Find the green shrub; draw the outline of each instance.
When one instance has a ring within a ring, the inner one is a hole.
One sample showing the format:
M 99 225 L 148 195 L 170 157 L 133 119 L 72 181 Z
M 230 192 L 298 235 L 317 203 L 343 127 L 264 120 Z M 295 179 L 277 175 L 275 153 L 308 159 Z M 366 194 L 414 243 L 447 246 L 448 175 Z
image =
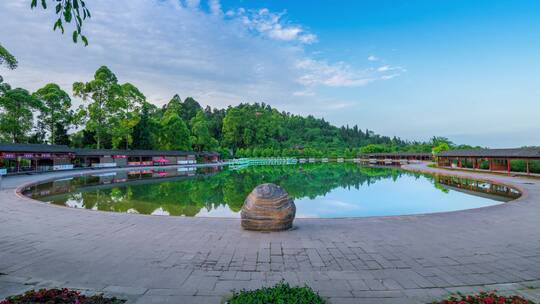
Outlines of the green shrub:
M 327 302 L 323 299 L 308 286 L 300 287 L 291 287 L 287 282 L 281 282 L 272 287 L 267 287 L 255 290 L 248 291 L 244 290 L 238 291 L 234 291 L 232 298 L 226 303 L 231 304 L 323 304 Z

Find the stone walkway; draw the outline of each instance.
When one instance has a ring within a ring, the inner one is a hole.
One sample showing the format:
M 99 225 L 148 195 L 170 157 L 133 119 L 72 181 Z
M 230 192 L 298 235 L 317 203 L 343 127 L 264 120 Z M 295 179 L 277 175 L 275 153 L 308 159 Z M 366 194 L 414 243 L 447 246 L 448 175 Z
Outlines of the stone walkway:
M 534 300 L 540 300 L 540 225 L 540 180 L 434 169 L 421 165 L 407 166 L 408 170 L 439 171 L 450 174 L 489 179 L 517 186 L 527 192 L 522 198 L 510 203 L 473 210 L 425 215 L 347 219 L 296 219 L 295 230 L 279 233 L 261 233 L 242 231 L 238 219 L 164 217 L 90 211 L 51 206 L 16 195 L 16 186 L 69 173 L 63 173 L 3 178 L 0 192 L 0 298 L 38 287 L 66 287 L 121 296 L 133 303 L 219 303 L 231 289 L 250 289 L 274 284 L 283 279 L 293 284 L 307 284 L 329 299 L 331 303 L 425 303 L 454 291 L 497 290 L 520 293 Z

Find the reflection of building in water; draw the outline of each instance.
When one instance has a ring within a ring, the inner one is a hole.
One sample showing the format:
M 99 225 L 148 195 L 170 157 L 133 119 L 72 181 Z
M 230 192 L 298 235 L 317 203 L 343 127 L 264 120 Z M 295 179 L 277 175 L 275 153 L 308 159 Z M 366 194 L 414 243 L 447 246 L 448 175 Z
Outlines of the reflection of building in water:
M 219 162 L 219 153 L 214 152 L 172 151 L 138 150 L 77 149 L 73 149 L 63 145 L 25 144 L 0 144 L 0 175 L 25 173 L 32 172 L 41 172 L 67 170 L 71 170 L 77 168 L 104 168 L 150 166 L 179 165 L 183 165 L 187 166 L 199 163 L 215 163 Z
M 365 193 L 357 192 L 369 189 L 374 201 L 383 196 L 377 191 L 393 192 L 392 183 L 398 183 L 396 189 L 416 189 L 416 182 L 429 190 L 430 196 L 425 205 L 433 205 L 437 196 L 448 198 L 444 193 L 433 192 L 433 184 L 443 192 L 456 191 L 497 200 L 508 201 L 507 195 L 519 195 L 507 187 L 488 183 L 465 180 L 458 180 L 404 171 L 396 168 L 363 166 L 352 163 L 317 163 L 307 164 L 268 166 L 252 166 L 239 170 L 223 170 L 216 174 L 214 170 L 219 170 L 220 166 L 192 169 L 188 170 L 170 167 L 132 168 L 122 170 L 94 171 L 89 175 L 51 182 L 29 187 L 25 194 L 42 201 L 57 205 L 107 211 L 147 214 L 168 212 L 172 216 L 227 216 L 239 213 L 246 197 L 254 187 L 262 183 L 275 183 L 286 189 L 290 196 L 298 201 L 304 200 L 310 204 L 319 203 L 333 211 L 340 208 L 330 202 L 350 199 L 350 195 L 361 195 L 360 199 L 354 197 L 353 201 L 360 201 L 366 198 Z M 474 203 L 482 200 L 478 197 L 466 197 L 457 195 L 457 200 L 442 200 L 444 204 Z M 408 203 L 408 198 L 404 197 L 398 203 L 404 205 Z M 326 195 L 337 195 L 345 197 L 326 199 Z M 411 200 L 422 202 L 424 198 L 414 196 Z M 383 188 L 370 186 L 383 181 Z M 402 175 L 406 179 L 399 184 L 398 180 Z M 319 217 L 325 213 L 312 213 Z M 342 213 L 351 217 L 354 213 Z M 354 216 L 364 216 L 360 212 Z M 310 214 L 303 210 L 301 214 Z
M 503 201 L 507 201 L 518 198 L 521 194 L 520 192 L 513 188 L 504 185 L 492 183 L 484 181 L 474 180 L 448 176 L 436 176 L 435 181 L 440 184 L 445 186 L 450 189 L 474 195 L 486 197 L 496 200 Z
M 432 160 L 433 156 L 431 153 L 409 152 L 389 152 L 387 153 L 361 153 L 357 155 L 355 162 L 359 162 L 364 164 L 377 165 L 397 165 L 397 166 L 420 161 L 428 161 Z
M 181 171 L 180 168 L 166 168 L 142 170 L 121 171 L 97 173 L 89 175 L 85 175 L 75 178 L 62 179 L 51 182 L 30 186 L 23 191 L 24 195 L 34 198 L 38 198 L 51 196 L 74 192 L 78 190 L 93 190 L 110 188 L 116 184 L 133 184 L 142 183 L 161 182 L 164 180 L 174 180 L 198 176 L 206 176 L 219 171 L 222 167 L 215 167 L 201 168 L 191 167 Z

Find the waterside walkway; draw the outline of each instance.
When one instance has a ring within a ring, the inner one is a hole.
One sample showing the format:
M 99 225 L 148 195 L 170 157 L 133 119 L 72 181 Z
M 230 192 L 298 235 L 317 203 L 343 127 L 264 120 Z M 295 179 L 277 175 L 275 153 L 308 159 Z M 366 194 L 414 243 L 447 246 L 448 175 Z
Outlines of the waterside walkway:
M 294 284 L 308 284 L 334 303 L 425 303 L 454 291 L 475 291 L 490 289 L 520 293 L 534 300 L 540 299 L 540 180 L 526 178 L 434 169 L 423 164 L 407 165 L 408 170 L 428 171 L 490 180 L 513 185 L 525 191 L 525 195 L 515 202 L 473 210 L 425 215 L 350 219 L 296 219 L 296 230 L 279 233 L 256 233 L 241 230 L 239 220 L 231 219 L 166 217 L 88 211 L 51 206 L 18 196 L 15 188 L 30 182 L 72 174 L 67 172 L 42 175 L 8 177 L 3 179 L 0 192 L 0 298 L 29 289 L 43 287 L 67 287 L 122 296 L 134 303 L 219 303 L 231 289 L 254 288 L 274 284 L 283 279 Z

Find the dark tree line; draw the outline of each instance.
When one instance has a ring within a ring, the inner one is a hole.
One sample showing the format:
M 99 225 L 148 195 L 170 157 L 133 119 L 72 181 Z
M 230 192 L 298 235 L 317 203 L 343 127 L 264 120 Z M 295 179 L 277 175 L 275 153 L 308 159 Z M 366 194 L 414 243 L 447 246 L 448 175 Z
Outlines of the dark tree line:
M 80 81 L 73 84 L 73 95 L 82 99 L 84 104 L 77 108 L 73 107 L 70 95 L 56 84 L 48 84 L 32 93 L 22 88 L 13 88 L 0 80 L 0 138 L 1 142 L 62 144 L 83 148 L 219 151 L 225 156 L 253 157 L 298 156 L 321 157 L 351 157 L 359 153 L 402 151 L 431 152 L 433 148 L 446 149 L 455 146 L 446 138 L 434 137 L 430 142 L 408 142 L 396 137 L 381 136 L 368 129 L 361 129 L 357 125 L 337 127 L 322 119 L 311 116 L 302 116 L 280 111 L 264 103 L 245 103 L 223 109 L 203 107 L 194 99 L 190 97 L 183 99 L 178 95 L 173 96 L 169 102 L 161 107 L 154 106 L 134 84 L 120 82 L 111 70 L 104 66 L 98 69 L 93 78 L 87 81 Z

